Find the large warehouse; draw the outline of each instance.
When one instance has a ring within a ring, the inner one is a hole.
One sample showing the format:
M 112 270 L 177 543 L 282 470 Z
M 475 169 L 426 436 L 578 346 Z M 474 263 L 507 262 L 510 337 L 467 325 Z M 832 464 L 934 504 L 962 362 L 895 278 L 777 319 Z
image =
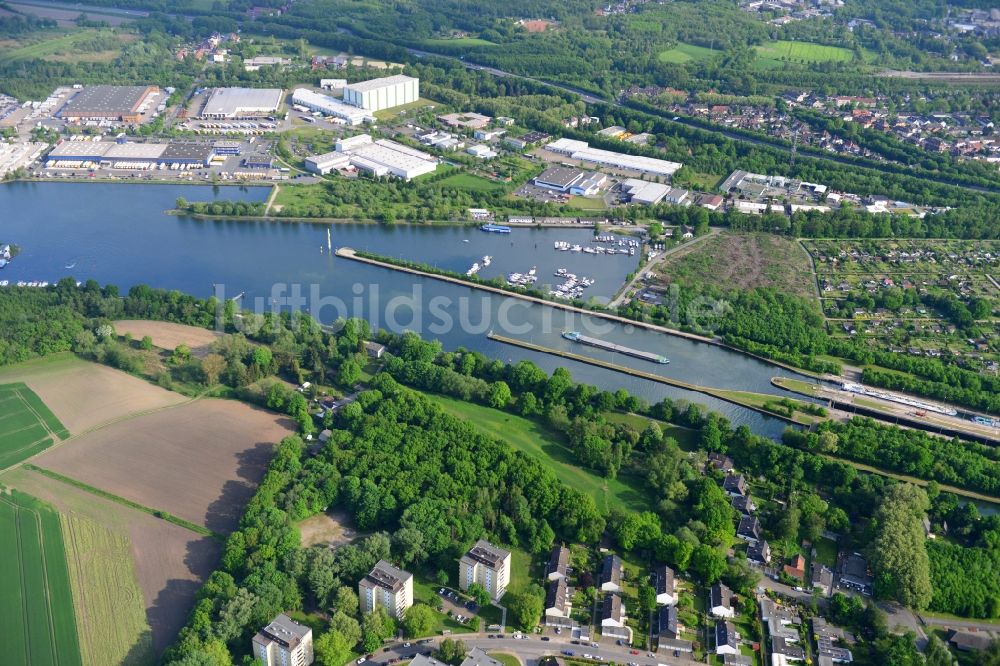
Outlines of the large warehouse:
M 419 79 L 403 75 L 396 75 L 388 77 L 379 78 L 347 85 L 344 89 L 343 96 L 344 101 L 348 104 L 374 112 L 414 102 L 419 99 Z
M 100 85 L 83 87 L 74 94 L 58 113 L 59 117 L 70 120 L 85 121 L 89 120 L 137 123 L 142 120 L 142 116 L 153 104 L 152 98 L 160 94 L 160 89 L 155 86 L 119 86 Z
M 338 142 L 338 152 L 349 157 L 351 166 L 379 177 L 390 175 L 406 180 L 435 171 L 438 163 L 432 155 L 426 153 L 390 140 L 381 139 L 373 142 L 369 135 L 359 135 Z
M 65 141 L 55 147 L 45 158 L 47 168 L 76 168 L 86 165 L 102 165 L 113 168 L 134 169 L 146 169 L 165 165 L 180 168 L 201 167 L 209 164 L 214 153 L 213 145 L 208 143 L 188 142 L 172 142 L 164 143 L 150 142 L 142 143 L 102 141 Z
M 298 88 L 293 92 L 292 101 L 293 106 L 300 106 L 306 109 L 343 120 L 347 125 L 354 126 L 367 122 L 374 122 L 374 117 L 370 112 L 352 105 L 349 105 L 327 95 L 321 94 L 305 88 Z
M 656 176 L 671 176 L 683 166 L 679 163 L 648 157 L 614 152 L 590 147 L 587 142 L 565 138 L 561 138 L 546 145 L 544 149 L 573 159 L 608 167 L 621 168 Z
M 217 88 L 210 95 L 201 113 L 201 117 L 207 119 L 234 120 L 260 118 L 274 115 L 280 107 L 283 93 L 282 89 L 224 88 Z

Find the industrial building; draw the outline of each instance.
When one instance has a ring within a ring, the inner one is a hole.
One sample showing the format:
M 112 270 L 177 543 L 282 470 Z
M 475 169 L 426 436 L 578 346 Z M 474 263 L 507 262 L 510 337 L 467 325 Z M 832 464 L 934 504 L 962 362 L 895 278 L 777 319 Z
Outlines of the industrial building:
M 142 116 L 153 103 L 153 98 L 160 94 L 160 89 L 155 86 L 119 86 L 99 85 L 80 88 L 68 101 L 57 114 L 61 118 L 78 121 L 106 121 L 130 123 L 137 123 L 142 120 Z
M 419 98 L 419 79 L 403 75 L 395 75 L 389 77 L 379 78 L 347 85 L 344 89 L 343 98 L 345 103 L 374 112 L 416 102 Z
M 565 167 L 550 167 L 532 181 L 537 186 L 561 192 L 582 196 L 588 196 L 596 194 L 606 183 L 607 177 L 603 174 Z
M 350 165 L 350 159 L 349 155 L 339 152 L 330 152 L 323 154 L 309 157 L 305 159 L 304 164 L 307 171 L 322 175 L 326 175 L 332 171 L 342 169 Z
M 631 178 L 623 181 L 621 187 L 623 195 L 627 196 L 630 202 L 646 205 L 653 205 L 661 202 L 679 205 L 691 205 L 690 194 L 687 190 L 659 183 L 651 182 Z
M 375 141 L 368 135 L 360 135 L 336 142 L 337 151 L 348 156 L 351 166 L 379 177 L 390 175 L 407 180 L 436 170 L 438 162 L 433 156 L 393 141 L 382 139 Z
M 466 113 L 454 113 L 438 116 L 438 120 L 451 127 L 477 130 L 488 127 L 493 118 L 474 112 Z
M 561 138 L 546 145 L 545 149 L 557 154 L 567 156 L 572 159 L 595 164 L 602 166 L 625 169 L 656 176 L 672 176 L 683 164 L 660 159 L 620 153 L 590 147 L 587 142 L 565 138 Z
M 173 141 L 167 143 L 151 142 L 139 143 L 83 140 L 85 141 L 65 141 L 56 146 L 46 157 L 46 167 L 51 168 L 76 168 L 93 165 L 121 169 L 151 169 L 164 165 L 174 168 L 196 168 L 209 165 L 215 153 L 214 145 L 206 143 Z
M 284 614 L 279 614 L 263 629 L 252 638 L 252 654 L 264 666 L 308 666 L 314 662 L 312 631 L 309 627 L 299 624 Z
M 342 119 L 346 125 L 356 126 L 366 122 L 374 122 L 374 117 L 370 112 L 348 104 L 327 95 L 321 94 L 305 88 L 298 88 L 293 92 L 292 101 L 293 106 L 298 106 L 313 112 L 318 112 L 330 117 Z
M 250 119 L 272 116 L 280 107 L 283 93 L 282 89 L 226 88 L 217 88 L 210 95 L 201 113 L 201 117 L 205 119 L 233 120 Z

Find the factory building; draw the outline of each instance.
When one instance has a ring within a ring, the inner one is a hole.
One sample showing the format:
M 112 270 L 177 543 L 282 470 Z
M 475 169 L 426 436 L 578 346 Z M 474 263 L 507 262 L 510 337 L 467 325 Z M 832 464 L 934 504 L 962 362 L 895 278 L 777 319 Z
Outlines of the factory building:
M 590 147 L 587 142 L 565 138 L 561 138 L 545 146 L 545 150 L 561 155 L 567 156 L 574 160 L 593 163 L 597 165 L 634 171 L 654 176 L 671 176 L 683 166 L 679 163 L 648 157 L 614 152 Z
M 356 126 L 366 122 L 374 122 L 374 117 L 370 112 L 348 104 L 327 95 L 321 94 L 305 88 L 298 88 L 293 92 L 292 101 L 293 107 L 300 107 L 309 111 L 322 113 L 327 116 L 342 119 L 346 125 Z
M 342 169 L 350 165 L 350 156 L 340 152 L 330 152 L 323 154 L 309 157 L 305 159 L 304 165 L 307 171 L 322 175 L 326 175 L 332 171 Z
M 434 156 L 393 141 L 382 139 L 373 142 L 369 135 L 360 135 L 338 141 L 337 151 L 348 156 L 351 166 L 379 177 L 391 175 L 406 180 L 435 171 L 438 163 Z
M 142 143 L 99 141 L 64 141 L 53 149 L 46 158 L 46 166 L 50 168 L 75 168 L 94 165 L 122 169 L 150 169 L 164 165 L 174 168 L 197 168 L 209 165 L 215 153 L 213 145 L 206 143 L 177 141 L 165 143 L 150 142 Z
M 419 79 L 403 75 L 396 75 L 388 77 L 374 79 L 344 86 L 343 98 L 345 103 L 374 112 L 416 102 L 419 98 Z
M 276 113 L 281 104 L 283 91 L 279 89 L 226 88 L 217 88 L 210 95 L 201 113 L 201 117 L 205 119 L 232 120 L 251 119 L 271 116 Z
M 74 94 L 58 113 L 58 117 L 75 121 L 106 121 L 130 123 L 140 123 L 143 115 L 154 103 L 154 98 L 160 94 L 160 89 L 155 86 L 119 86 L 100 85 L 83 87 Z

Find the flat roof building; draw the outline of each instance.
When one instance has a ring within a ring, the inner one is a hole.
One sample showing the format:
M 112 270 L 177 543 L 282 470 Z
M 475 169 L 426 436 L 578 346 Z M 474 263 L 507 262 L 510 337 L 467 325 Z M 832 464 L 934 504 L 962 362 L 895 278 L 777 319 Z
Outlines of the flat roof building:
M 587 142 L 565 138 L 561 138 L 546 145 L 545 149 L 558 154 L 567 156 L 573 159 L 608 167 L 620 168 L 658 176 L 671 176 L 682 166 L 680 163 L 649 157 L 614 152 L 590 147 Z
M 274 620 L 252 638 L 252 649 L 254 657 L 266 666 L 309 666 L 314 660 L 313 649 L 312 630 L 308 627 L 295 622 L 285 614 L 279 614 Z
M 60 118 L 79 120 L 106 120 L 132 123 L 139 122 L 142 114 L 149 103 L 146 98 L 159 94 L 160 90 L 155 86 L 120 86 L 98 85 L 84 87 L 73 95 L 57 114 Z
M 493 600 L 499 600 L 505 594 L 510 578 L 511 555 L 510 551 L 495 546 L 485 540 L 480 539 L 459 561 L 459 577 L 460 589 L 464 591 L 474 583 L 478 583 L 484 587 Z
M 342 169 L 350 165 L 350 156 L 340 152 L 330 152 L 323 154 L 309 157 L 305 159 L 304 164 L 307 171 L 322 175 L 326 175 L 332 171 Z
M 379 607 L 383 607 L 391 617 L 402 619 L 405 612 L 413 603 L 413 578 L 412 574 L 395 567 L 381 559 L 370 572 L 359 583 L 359 592 L 360 608 L 363 614 L 372 612 Z
M 351 162 L 356 168 L 368 171 L 377 176 L 391 175 L 406 180 L 435 171 L 438 163 L 434 157 L 428 154 L 390 140 L 382 139 L 354 148 L 349 153 Z
M 419 79 L 403 75 L 395 75 L 351 84 L 344 87 L 343 98 L 345 103 L 374 112 L 416 102 L 419 98 Z
M 346 125 L 356 126 L 366 122 L 374 122 L 374 116 L 369 112 L 341 101 L 332 97 L 303 88 L 296 88 L 292 96 L 292 104 L 303 107 L 312 111 L 343 120 Z
M 579 169 L 557 166 L 547 169 L 533 180 L 536 186 L 554 190 L 561 192 L 565 192 L 569 190 L 571 186 L 579 182 L 586 176 L 586 172 Z
M 216 88 L 209 97 L 201 113 L 201 117 L 209 119 L 235 119 L 256 118 L 273 115 L 280 106 L 283 93 L 281 89 L 232 88 Z

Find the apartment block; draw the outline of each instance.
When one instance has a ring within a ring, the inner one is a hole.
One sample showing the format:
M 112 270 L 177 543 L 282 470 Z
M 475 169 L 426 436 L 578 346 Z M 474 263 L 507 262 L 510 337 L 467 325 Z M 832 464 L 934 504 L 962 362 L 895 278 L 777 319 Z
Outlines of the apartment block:
M 309 666 L 314 661 L 312 631 L 309 627 L 294 622 L 286 614 L 280 614 L 252 638 L 253 656 L 265 666 Z
M 459 573 L 460 589 L 464 591 L 474 583 L 478 583 L 485 588 L 493 600 L 499 600 L 505 593 L 510 580 L 511 552 L 495 546 L 486 541 L 481 539 L 459 560 Z
M 412 574 L 395 567 L 382 559 L 375 566 L 359 583 L 359 598 L 361 611 L 365 614 L 372 612 L 378 607 L 383 607 L 391 617 L 401 619 L 406 611 L 413 603 L 413 578 Z

